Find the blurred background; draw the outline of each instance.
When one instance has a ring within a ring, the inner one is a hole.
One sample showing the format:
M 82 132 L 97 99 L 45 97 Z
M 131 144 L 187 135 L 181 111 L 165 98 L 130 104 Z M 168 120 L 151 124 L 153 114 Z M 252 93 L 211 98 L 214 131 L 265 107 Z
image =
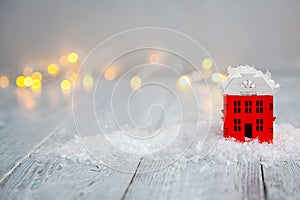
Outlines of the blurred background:
M 29 0 L 25 1 L 0 1 L 0 81 L 2 97 L 12 91 L 17 95 L 30 100 L 32 93 L 39 94 L 45 84 L 63 91 L 63 95 L 70 92 L 77 77 L 76 73 L 85 57 L 95 45 L 109 37 L 122 31 L 138 27 L 152 26 L 170 28 L 184 33 L 190 36 L 200 43 L 209 53 L 211 57 L 202 68 L 210 70 L 212 60 L 218 67 L 221 79 L 226 75 L 227 67 L 243 64 L 253 65 L 264 71 L 269 69 L 276 81 L 282 85 L 280 90 L 276 97 L 277 105 L 277 122 L 289 122 L 299 127 L 300 114 L 296 110 L 300 108 L 298 101 L 300 70 L 300 30 L 299 26 L 300 16 L 299 10 L 300 2 L 296 0 L 285 1 L 277 0 L 270 2 L 255 1 L 239 2 L 231 0 L 225 1 L 135 1 L 128 2 L 118 1 L 73 1 L 69 0 L 61 1 L 39 1 Z M 94 82 L 92 75 L 81 77 L 80 84 L 87 89 L 91 88 Z M 107 80 L 116 78 L 114 72 L 110 70 L 107 74 Z M 58 92 L 48 96 L 59 101 Z M 25 108 L 34 108 L 35 104 L 30 101 Z M 18 88 L 30 87 L 25 91 L 15 90 Z M 136 78 L 131 83 L 140 83 Z M 183 80 L 183 85 L 189 81 Z M 150 60 L 156 59 L 154 55 Z M 137 87 L 134 84 L 131 88 Z M 1 104 L 2 108 L 6 104 Z

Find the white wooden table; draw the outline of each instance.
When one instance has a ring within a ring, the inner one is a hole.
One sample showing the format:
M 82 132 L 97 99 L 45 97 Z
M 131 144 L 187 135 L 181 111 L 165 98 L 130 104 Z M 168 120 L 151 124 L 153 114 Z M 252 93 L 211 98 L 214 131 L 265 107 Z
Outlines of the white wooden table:
M 5 90 L 0 90 L 1 125 L 0 130 L 0 174 L 1 182 L 0 199 L 300 199 L 300 159 L 280 161 L 271 166 L 266 167 L 261 161 L 253 162 L 238 161 L 234 163 L 217 164 L 213 161 L 205 158 L 197 162 L 189 161 L 183 162 L 179 161 L 165 168 L 146 173 L 140 173 L 146 170 L 157 169 L 165 163 L 149 159 L 145 156 L 140 156 L 136 163 L 132 163 L 130 172 L 121 172 L 100 164 L 95 164 L 73 160 L 50 153 L 52 148 L 63 144 L 74 139 L 75 127 L 72 119 L 70 98 L 60 95 L 59 88 L 45 87 L 42 94 L 35 103 L 35 107 L 26 110 L 12 87 Z M 299 86 L 295 84 L 300 75 L 296 75 L 288 80 L 284 77 L 278 81 L 284 85 L 277 97 L 277 111 L 278 121 L 290 121 L 295 125 L 299 125 Z

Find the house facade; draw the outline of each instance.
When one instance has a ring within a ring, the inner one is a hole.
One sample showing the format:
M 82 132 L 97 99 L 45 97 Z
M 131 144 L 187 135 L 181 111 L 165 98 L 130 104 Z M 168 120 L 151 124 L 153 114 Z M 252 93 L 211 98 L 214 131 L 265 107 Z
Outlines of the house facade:
M 273 143 L 273 123 L 275 119 L 274 114 L 274 95 L 279 85 L 274 82 L 271 78 L 271 74 L 268 72 L 264 73 L 249 66 L 240 66 L 236 68 L 229 68 L 228 71 L 229 75 L 226 81 L 222 82 L 223 100 L 223 120 L 224 124 L 223 129 L 223 134 L 225 138 L 234 138 L 238 141 L 242 142 L 246 141 L 250 141 L 257 138 L 259 142 L 264 142 Z

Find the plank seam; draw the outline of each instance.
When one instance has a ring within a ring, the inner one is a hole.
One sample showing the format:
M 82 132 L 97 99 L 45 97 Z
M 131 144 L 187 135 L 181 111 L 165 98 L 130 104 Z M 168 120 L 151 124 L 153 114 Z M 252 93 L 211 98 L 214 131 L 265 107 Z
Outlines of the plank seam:
M 124 200 L 129 190 L 129 189 L 133 182 L 139 168 L 142 161 L 143 157 L 141 157 L 136 169 L 127 187 L 125 191 L 124 192 L 123 196 L 122 196 L 121 200 Z
M 60 125 L 56 127 L 46 136 L 28 153 L 14 165 L 14 167 L 9 170 L 0 180 L 0 186 L 2 186 L 7 180 L 16 170 L 19 167 L 29 158 L 30 158 L 33 153 L 37 150 L 53 136 L 57 130 Z
M 266 186 L 264 174 L 263 166 L 260 162 L 260 167 L 262 179 L 263 189 L 264 195 L 264 199 L 267 200 L 267 186 Z

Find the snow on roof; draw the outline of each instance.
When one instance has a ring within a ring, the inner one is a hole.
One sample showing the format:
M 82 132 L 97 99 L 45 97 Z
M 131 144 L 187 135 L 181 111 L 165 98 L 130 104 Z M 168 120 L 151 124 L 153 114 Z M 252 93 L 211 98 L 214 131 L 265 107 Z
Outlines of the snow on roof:
M 252 66 L 244 65 L 233 68 L 234 67 L 228 67 L 228 77 L 221 85 L 224 94 L 236 94 L 234 95 L 243 94 L 248 94 L 269 95 L 273 95 L 277 90 L 280 86 L 279 84 L 275 83 L 275 81 L 271 79 L 271 73 L 267 70 L 265 74 L 261 71 L 256 69 Z

